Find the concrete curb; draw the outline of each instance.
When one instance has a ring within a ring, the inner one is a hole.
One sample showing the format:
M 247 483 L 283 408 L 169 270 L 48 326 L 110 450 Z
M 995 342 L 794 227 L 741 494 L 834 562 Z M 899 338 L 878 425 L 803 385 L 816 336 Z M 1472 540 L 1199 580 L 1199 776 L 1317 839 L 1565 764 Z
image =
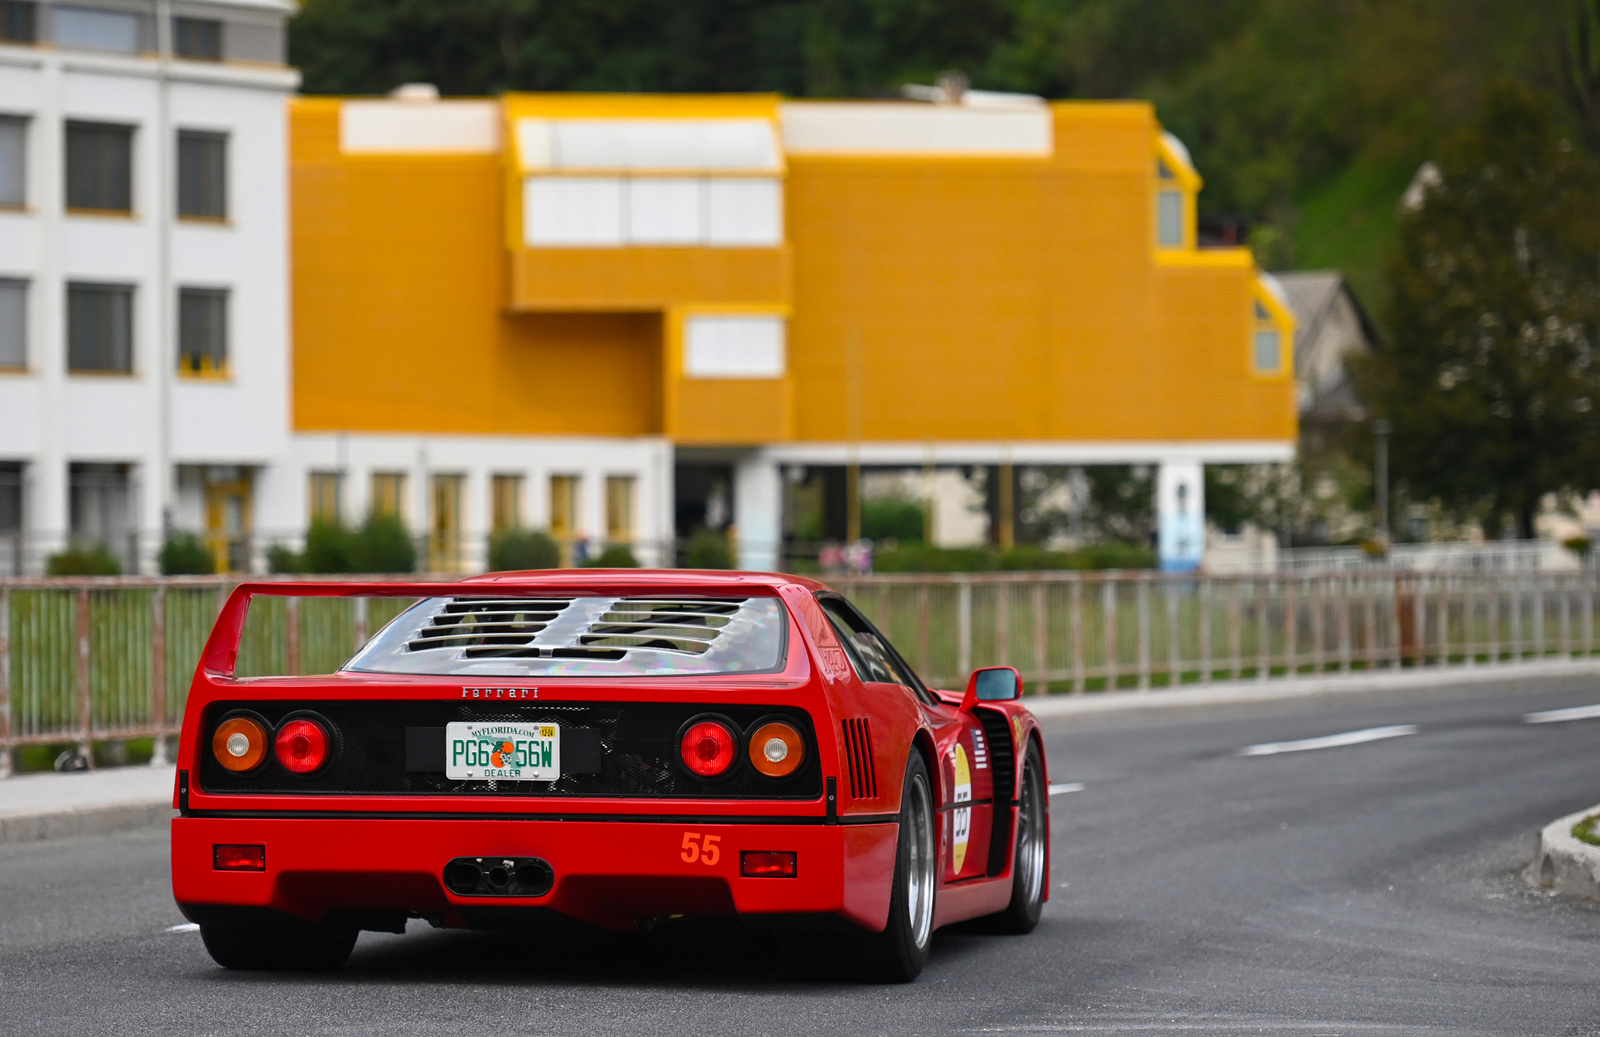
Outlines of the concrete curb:
M 85 834 L 98 834 L 140 828 L 166 822 L 176 815 L 167 799 L 159 802 L 133 803 L 0 815 L 0 844 L 22 843 Z
M 1585 818 L 1600 813 L 1600 804 L 1553 821 L 1541 831 L 1536 841 L 1534 858 L 1526 873 L 1527 880 L 1534 885 L 1572 896 L 1600 900 L 1600 847 L 1581 842 L 1571 834 L 1572 828 Z
M 1090 726 L 1171 713 L 1175 715 L 1241 711 L 1256 707 L 1307 708 L 1350 697 L 1382 697 L 1398 692 L 1470 693 L 1487 684 L 1511 685 L 1514 691 L 1521 682 L 1541 682 L 1552 678 L 1600 677 L 1600 658 L 1346 674 L 1263 681 L 1234 681 L 1139 691 L 1135 690 L 1041 697 L 1027 696 L 1021 701 L 1042 721 L 1071 719 L 1075 726 Z M 1539 690 L 1537 683 L 1526 690 Z

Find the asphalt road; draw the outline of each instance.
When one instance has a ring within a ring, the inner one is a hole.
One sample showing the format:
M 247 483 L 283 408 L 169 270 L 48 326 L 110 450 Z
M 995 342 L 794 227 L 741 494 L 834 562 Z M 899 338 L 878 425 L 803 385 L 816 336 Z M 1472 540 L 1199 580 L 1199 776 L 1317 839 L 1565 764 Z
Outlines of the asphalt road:
M 1026 937 L 940 933 L 929 968 L 915 985 L 882 988 L 817 978 L 772 938 L 707 924 L 645 934 L 580 936 L 544 944 L 517 937 L 432 931 L 418 921 L 405 936 L 364 934 L 346 970 L 331 976 L 237 974 L 214 967 L 194 932 L 166 930 L 182 920 L 170 900 L 163 830 L 0 847 L 0 1034 L 632 1034 L 975 1033 L 1600 1035 L 1600 908 L 1532 891 L 1519 877 L 1539 826 L 1600 800 L 1600 719 L 1530 726 L 1520 719 L 1530 711 L 1600 702 L 1600 681 L 1547 682 L 1517 695 L 1491 685 L 1458 697 L 1428 697 L 1086 729 L 1052 728 L 1052 781 L 1084 788 L 1054 795 L 1054 896 L 1036 933 Z M 1345 746 L 1240 756 L 1245 747 L 1406 725 L 1416 732 Z

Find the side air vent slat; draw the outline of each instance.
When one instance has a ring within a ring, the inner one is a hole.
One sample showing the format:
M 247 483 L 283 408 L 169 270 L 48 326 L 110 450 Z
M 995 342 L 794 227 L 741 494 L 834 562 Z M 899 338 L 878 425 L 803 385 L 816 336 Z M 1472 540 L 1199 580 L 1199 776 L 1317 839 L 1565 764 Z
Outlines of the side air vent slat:
M 853 799 L 864 800 L 878 798 L 874 763 L 870 738 L 870 727 L 868 718 L 847 718 L 842 721 L 842 734 L 845 741 L 850 795 Z

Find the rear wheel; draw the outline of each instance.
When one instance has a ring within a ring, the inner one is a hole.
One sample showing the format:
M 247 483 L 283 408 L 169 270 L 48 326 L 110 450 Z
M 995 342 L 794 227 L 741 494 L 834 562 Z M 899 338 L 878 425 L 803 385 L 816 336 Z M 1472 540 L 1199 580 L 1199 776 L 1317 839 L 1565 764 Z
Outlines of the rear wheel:
M 343 965 L 351 953 L 358 934 L 353 927 L 325 924 L 287 926 L 252 926 L 201 924 L 200 933 L 206 949 L 216 963 L 229 969 L 285 971 L 331 971 Z
M 920 755 L 913 749 L 903 784 L 896 861 L 888 922 L 884 931 L 864 937 L 860 948 L 862 977 L 885 982 L 909 982 L 917 977 L 927 960 L 931 943 L 935 886 L 937 879 L 937 846 L 933 800 L 928 772 Z
M 1044 786 L 1042 762 L 1037 745 L 1029 741 L 1019 791 L 1013 864 L 1013 888 L 1011 901 L 1006 909 L 992 918 L 1001 931 L 1020 934 L 1029 932 L 1036 927 L 1042 913 L 1046 863 L 1046 841 L 1048 837 L 1048 798 Z

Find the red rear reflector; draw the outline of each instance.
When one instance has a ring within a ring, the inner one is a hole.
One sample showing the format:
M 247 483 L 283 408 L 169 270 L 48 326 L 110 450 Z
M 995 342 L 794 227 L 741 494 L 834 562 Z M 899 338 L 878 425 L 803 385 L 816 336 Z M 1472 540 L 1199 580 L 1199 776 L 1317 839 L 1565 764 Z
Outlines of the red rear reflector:
M 793 851 L 741 851 L 741 875 L 745 877 L 795 877 L 797 873 L 797 853 Z
M 215 870 L 265 871 L 265 845 L 214 845 L 214 866 Z

